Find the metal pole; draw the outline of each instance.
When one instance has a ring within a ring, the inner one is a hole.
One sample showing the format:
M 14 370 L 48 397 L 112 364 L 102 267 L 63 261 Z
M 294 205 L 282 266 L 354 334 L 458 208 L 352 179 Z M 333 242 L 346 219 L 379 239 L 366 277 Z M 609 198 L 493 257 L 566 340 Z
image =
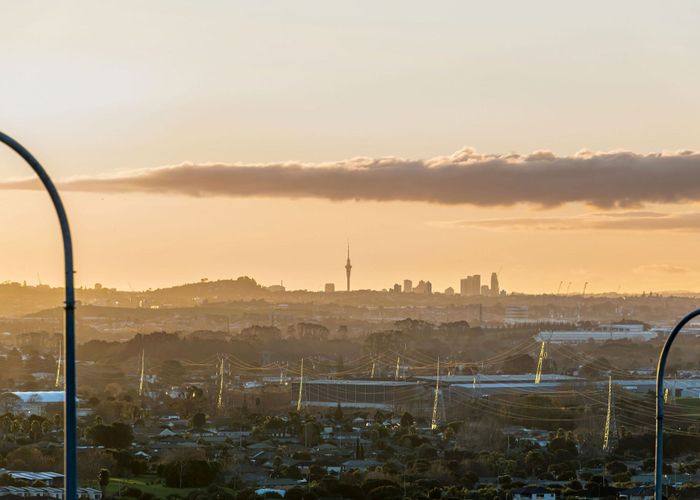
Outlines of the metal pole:
M 8 146 L 26 161 L 38 176 L 50 197 L 59 220 L 62 235 L 64 251 L 65 283 L 65 326 L 64 345 L 65 365 L 64 394 L 65 398 L 64 407 L 64 499 L 69 500 L 77 500 L 77 470 L 76 403 L 77 399 L 76 384 L 75 341 L 75 304 L 73 259 L 71 233 L 66 213 L 58 192 L 51 179 L 39 162 L 19 143 L 0 131 L 0 141 Z
M 657 369 L 656 384 L 656 441 L 655 464 L 655 500 L 663 500 L 662 490 L 663 484 L 663 416 L 664 394 L 663 382 L 666 360 L 672 344 L 678 334 L 686 324 L 696 317 L 700 315 L 700 309 L 696 309 L 687 315 L 676 325 L 667 339 L 660 355 Z

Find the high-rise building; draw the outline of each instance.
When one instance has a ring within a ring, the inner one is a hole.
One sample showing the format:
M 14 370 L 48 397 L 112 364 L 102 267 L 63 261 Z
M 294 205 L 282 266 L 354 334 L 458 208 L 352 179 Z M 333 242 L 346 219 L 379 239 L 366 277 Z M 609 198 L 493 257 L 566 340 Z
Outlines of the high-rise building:
M 397 293 L 401 293 L 401 285 L 397 283 L 393 285 L 392 292 Z
M 347 291 L 349 292 L 351 289 L 350 283 L 352 264 L 351 266 L 350 256 L 349 243 L 348 241 L 347 255 L 347 259 L 345 267 L 346 272 L 347 284 Z
M 429 281 L 420 280 L 416 287 L 415 286 L 414 292 L 418 294 L 432 294 L 432 283 Z
M 487 285 L 482 285 L 480 289 L 480 294 L 484 296 L 489 296 L 490 294 L 489 286 Z
M 412 281 L 408 279 L 405 279 L 403 283 L 403 292 L 406 293 L 411 293 L 413 292 Z
M 325 294 L 326 293 L 331 293 L 335 292 L 335 284 L 333 283 L 326 283 L 324 287 Z
M 455 294 L 455 290 L 451 287 L 447 287 L 449 288 L 446 288 L 444 294 L 450 296 L 454 295 Z
M 492 272 L 491 277 L 491 285 L 490 292 L 492 296 L 498 296 L 500 291 L 498 277 L 496 272 Z
M 460 280 L 460 294 L 466 296 L 481 295 L 481 275 L 473 275 Z

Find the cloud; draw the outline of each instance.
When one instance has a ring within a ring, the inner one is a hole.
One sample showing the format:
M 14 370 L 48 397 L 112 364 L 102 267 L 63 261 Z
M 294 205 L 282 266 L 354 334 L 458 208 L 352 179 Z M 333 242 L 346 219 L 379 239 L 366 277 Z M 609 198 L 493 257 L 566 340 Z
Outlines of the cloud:
M 691 272 L 691 270 L 684 267 L 667 264 L 649 264 L 636 267 L 632 272 L 639 274 L 686 274 Z
M 621 212 L 609 212 L 593 213 L 570 216 L 541 216 L 459 220 L 440 223 L 444 226 L 450 226 L 469 227 L 496 230 L 546 230 L 551 231 L 596 230 L 645 231 L 661 230 L 666 231 L 691 232 L 700 231 L 700 212 L 668 213 L 640 211 L 625 211 Z
M 480 154 L 469 147 L 450 155 L 423 160 L 408 160 L 394 157 L 376 158 L 359 158 L 329 163 L 309 164 L 296 162 L 267 164 L 184 164 L 133 171 L 114 176 L 69 179 L 59 183 L 62 190 L 97 192 L 136 192 L 177 194 L 195 196 L 314 198 L 333 200 L 359 200 L 425 202 L 451 205 L 506 206 L 521 203 L 550 208 L 575 201 L 605 208 L 638 207 L 648 203 L 677 203 L 700 200 L 700 153 L 687 150 L 676 153 L 640 154 L 621 151 L 601 153 L 583 151 L 573 156 L 557 156 L 547 151 L 539 151 L 526 155 L 513 154 L 499 155 Z M 0 189 L 35 189 L 39 186 L 33 181 L 0 181 Z

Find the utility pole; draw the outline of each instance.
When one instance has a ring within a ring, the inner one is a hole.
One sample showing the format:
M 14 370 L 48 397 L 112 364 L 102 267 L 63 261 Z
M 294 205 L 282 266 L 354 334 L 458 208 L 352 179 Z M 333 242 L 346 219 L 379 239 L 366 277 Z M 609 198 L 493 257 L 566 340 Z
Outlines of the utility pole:
M 438 356 L 437 363 L 437 371 L 435 392 L 431 423 L 431 429 L 433 430 L 437 429 L 438 425 L 438 408 L 439 404 L 440 384 L 440 360 Z
M 539 355 L 537 368 L 535 376 L 535 384 L 540 384 L 541 380 L 543 365 L 543 361 L 546 357 L 546 352 L 545 343 L 543 340 L 541 347 Z
M 140 380 L 138 394 L 140 397 L 143 396 L 144 387 L 145 369 L 145 349 L 142 349 L 142 352 L 140 368 Z
M 612 375 L 609 376 L 608 395 L 608 400 L 607 411 L 604 435 L 603 449 L 607 452 L 612 452 L 615 448 L 617 444 L 618 436 L 615 414 L 614 397 L 612 381 Z
M 220 360 L 219 375 L 219 389 L 217 401 L 217 408 L 222 409 L 224 405 L 223 399 L 224 383 L 224 358 L 222 355 Z
M 347 255 L 347 259 L 345 267 L 346 272 L 347 286 L 347 292 L 350 292 L 351 288 L 350 284 L 351 272 L 352 267 L 350 259 L 350 249 L 349 242 L 348 240 Z
M 300 412 L 302 407 L 303 384 L 304 382 L 304 358 L 301 359 L 300 378 L 299 391 L 297 405 L 297 412 Z
M 61 368 L 62 350 L 62 343 L 59 343 L 59 352 L 57 360 L 57 368 L 55 382 L 55 387 L 59 387 L 60 383 Z

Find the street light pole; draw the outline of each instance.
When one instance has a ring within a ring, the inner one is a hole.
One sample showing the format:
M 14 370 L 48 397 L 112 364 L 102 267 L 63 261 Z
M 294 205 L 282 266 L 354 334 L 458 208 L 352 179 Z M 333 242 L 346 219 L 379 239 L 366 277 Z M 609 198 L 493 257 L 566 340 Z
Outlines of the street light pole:
M 700 309 L 696 309 L 682 318 L 674 328 L 664 344 L 658 363 L 656 381 L 656 442 L 655 465 L 655 500 L 662 500 L 663 476 L 663 419 L 664 393 L 663 382 L 666 360 L 672 344 L 678 334 L 686 324 L 696 317 L 700 315 Z
M 76 403 L 77 399 L 76 380 L 75 347 L 75 303 L 72 243 L 70 229 L 66 213 L 58 191 L 49 176 L 41 165 L 28 150 L 12 138 L 0 131 L 0 141 L 12 149 L 27 162 L 37 175 L 50 197 L 59 220 L 64 249 L 65 287 L 65 324 L 64 347 L 65 365 L 64 414 L 64 499 L 73 500 L 77 499 L 77 432 Z

